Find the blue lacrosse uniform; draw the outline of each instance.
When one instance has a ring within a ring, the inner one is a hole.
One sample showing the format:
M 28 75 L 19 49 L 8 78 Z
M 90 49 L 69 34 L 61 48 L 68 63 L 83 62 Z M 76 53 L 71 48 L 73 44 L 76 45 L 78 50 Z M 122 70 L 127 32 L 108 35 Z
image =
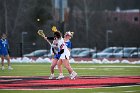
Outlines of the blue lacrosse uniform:
M 8 56 L 8 46 L 9 48 L 8 43 L 7 39 L 0 39 L 0 55 L 6 56 L 7 54 Z
M 66 46 L 70 49 L 72 49 L 72 44 L 70 40 L 69 40 L 65 42 Z
M 65 43 L 67 47 L 67 48 L 72 49 L 72 44 L 70 40 L 66 41 Z M 54 57 L 55 59 L 59 59 L 61 55 L 62 54 L 55 54 Z

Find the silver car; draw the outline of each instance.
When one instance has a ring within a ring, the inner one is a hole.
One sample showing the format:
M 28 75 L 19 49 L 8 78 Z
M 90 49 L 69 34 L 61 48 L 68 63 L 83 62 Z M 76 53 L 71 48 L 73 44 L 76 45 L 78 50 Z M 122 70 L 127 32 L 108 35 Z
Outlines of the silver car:
M 131 54 L 138 51 L 136 47 L 124 47 L 126 48 L 122 48 L 124 49 L 122 50 L 118 53 L 114 53 L 112 56 L 112 57 L 117 58 L 127 58 L 131 57 Z
M 71 53 L 71 57 L 78 57 L 80 53 L 82 53 L 84 51 L 92 51 L 94 49 L 88 48 L 72 48 Z
M 102 51 L 96 54 L 92 54 L 94 55 L 91 57 L 96 58 L 107 58 L 111 57 L 114 53 L 117 53 L 121 51 L 122 49 L 122 47 L 109 47 L 107 48 L 106 48 Z

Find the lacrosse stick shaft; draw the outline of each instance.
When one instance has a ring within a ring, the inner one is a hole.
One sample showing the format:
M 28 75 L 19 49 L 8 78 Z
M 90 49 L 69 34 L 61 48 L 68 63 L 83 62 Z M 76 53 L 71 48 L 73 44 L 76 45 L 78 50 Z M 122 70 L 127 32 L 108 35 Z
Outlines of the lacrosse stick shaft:
M 45 35 L 43 31 L 43 30 L 38 30 L 38 32 L 37 33 L 46 40 L 49 44 L 50 45 L 52 45 L 50 41 L 46 38 L 45 39 Z
M 47 39 L 45 40 L 49 43 L 50 47 L 52 45 L 50 41 Z

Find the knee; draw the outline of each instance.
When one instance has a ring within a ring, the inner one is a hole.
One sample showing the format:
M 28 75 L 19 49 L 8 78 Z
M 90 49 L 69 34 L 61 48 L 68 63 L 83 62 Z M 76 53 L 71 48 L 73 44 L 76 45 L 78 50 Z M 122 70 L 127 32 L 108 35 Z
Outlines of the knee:
M 52 70 L 56 65 L 51 65 Z
M 68 69 L 70 67 L 67 65 L 65 65 L 65 68 Z
M 57 64 L 58 68 L 61 68 L 61 64 Z

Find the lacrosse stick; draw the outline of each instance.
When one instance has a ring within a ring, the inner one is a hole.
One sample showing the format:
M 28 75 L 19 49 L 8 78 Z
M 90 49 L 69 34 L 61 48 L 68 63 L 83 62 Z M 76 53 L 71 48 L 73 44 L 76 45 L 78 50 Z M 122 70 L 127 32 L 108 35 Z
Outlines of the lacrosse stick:
M 43 30 L 38 30 L 38 32 L 37 32 L 41 37 L 45 38 L 45 34 L 44 34 Z M 51 44 L 52 46 L 51 42 L 47 39 L 46 39 L 50 46 Z
M 54 27 L 53 25 L 52 30 L 53 32 L 57 32 L 58 31 L 55 25 Z
M 54 44 L 50 44 L 52 43 L 47 39 L 44 40 L 48 40 L 47 41 L 51 47 L 52 48 L 54 49 L 54 53 L 56 54 L 58 50 Z M 41 37 L 45 38 L 45 34 L 44 34 L 43 30 L 38 30 L 38 32 L 37 32 Z

